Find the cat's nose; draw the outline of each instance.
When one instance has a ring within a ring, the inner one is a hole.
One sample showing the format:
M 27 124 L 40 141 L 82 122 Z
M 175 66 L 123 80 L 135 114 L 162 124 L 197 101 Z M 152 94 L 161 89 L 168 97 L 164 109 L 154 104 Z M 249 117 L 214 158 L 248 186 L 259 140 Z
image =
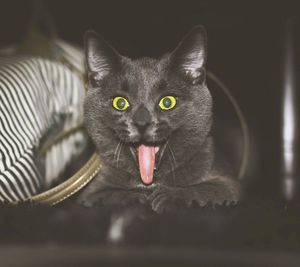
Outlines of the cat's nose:
M 147 127 L 150 125 L 151 121 L 151 115 L 147 108 L 142 105 L 136 111 L 133 117 L 133 123 L 138 129 L 141 133 L 144 133 Z

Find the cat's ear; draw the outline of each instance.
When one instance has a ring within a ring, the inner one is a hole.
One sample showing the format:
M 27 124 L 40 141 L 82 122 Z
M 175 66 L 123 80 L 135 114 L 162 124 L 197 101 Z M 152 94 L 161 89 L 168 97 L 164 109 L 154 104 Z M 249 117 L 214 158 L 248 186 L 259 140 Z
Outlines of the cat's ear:
M 197 26 L 191 30 L 179 44 L 174 51 L 170 54 L 170 66 L 173 70 L 178 71 L 182 74 L 186 76 L 193 84 L 203 83 L 205 80 L 205 71 L 204 67 L 206 62 L 207 47 L 206 38 L 206 32 L 203 26 Z
M 92 83 L 97 82 L 101 80 L 110 73 L 114 71 L 117 71 L 120 65 L 121 56 L 103 39 L 100 35 L 93 31 L 86 31 L 84 38 L 84 46 L 86 58 L 87 67 L 89 78 Z

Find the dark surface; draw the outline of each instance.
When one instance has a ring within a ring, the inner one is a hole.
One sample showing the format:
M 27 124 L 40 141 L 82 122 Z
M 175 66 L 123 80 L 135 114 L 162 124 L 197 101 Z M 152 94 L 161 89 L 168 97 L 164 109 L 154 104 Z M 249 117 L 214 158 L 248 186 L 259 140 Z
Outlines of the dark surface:
M 100 244 L 105 245 L 111 243 L 127 245 L 165 245 L 177 247 L 182 245 L 210 249 L 214 248 L 225 249 L 280 249 L 284 250 L 299 249 L 300 235 L 299 229 L 300 223 L 299 207 L 285 205 L 284 202 L 269 201 L 261 199 L 249 199 L 242 202 L 235 207 L 200 208 L 196 207 L 184 210 L 179 208 L 176 212 L 170 212 L 159 214 L 153 212 L 145 206 L 85 208 L 69 203 L 53 208 L 41 207 L 1 207 L 1 217 L 0 222 L 1 242 L 18 242 L 41 243 L 53 242 L 59 244 Z M 122 227 L 123 237 L 115 242 L 108 237 L 109 229 L 118 217 L 129 217 L 129 223 Z
M 204 266 L 209 267 L 213 266 L 228 267 L 248 267 L 252 266 L 261 267 L 282 267 L 295 267 L 299 266 L 300 258 L 298 253 L 293 251 L 289 252 L 251 251 L 244 251 L 240 250 L 236 251 L 226 250 L 227 251 L 211 250 L 199 250 L 191 248 L 172 249 L 164 247 L 143 249 L 139 248 L 111 248 L 107 249 L 97 246 L 60 246 L 56 247 L 51 245 L 46 247 L 36 246 L 16 246 L 0 247 L 1 251 L 0 253 L 4 266 L 24 267 L 41 266 L 68 266 L 72 267 L 77 266 L 161 266 L 165 267 L 184 266 Z M 28 255 L 36 255 L 33 257 L 28 257 Z
M 56 263 L 79 266 L 93 266 L 97 263 L 113 265 L 125 265 L 159 266 L 164 263 L 174 266 L 193 266 L 200 263 L 210 266 L 297 266 L 300 262 L 299 256 L 300 232 L 299 207 L 287 205 L 282 202 L 251 198 L 243 201 L 237 207 L 195 208 L 162 214 L 157 214 L 142 206 L 136 206 L 128 208 L 112 207 L 101 207 L 90 209 L 75 206 L 69 202 L 55 208 L 37 207 L 1 207 L 0 232 L 1 240 L 0 244 L 3 262 L 13 262 L 15 266 L 38 266 Z M 118 217 L 127 216 L 130 209 L 130 221 L 122 230 L 123 236 L 117 241 L 109 237 L 109 230 Z M 19 256 L 11 259 L 12 252 Z M 33 257 L 28 257 L 28 253 L 34 253 Z

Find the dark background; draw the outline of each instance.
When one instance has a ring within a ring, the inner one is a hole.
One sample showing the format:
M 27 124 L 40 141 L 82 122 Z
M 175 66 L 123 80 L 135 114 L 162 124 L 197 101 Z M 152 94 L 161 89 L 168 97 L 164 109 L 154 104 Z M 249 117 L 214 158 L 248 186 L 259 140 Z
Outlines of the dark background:
M 88 29 L 94 29 L 100 33 L 122 54 L 132 57 L 149 56 L 156 57 L 173 49 L 183 36 L 195 25 L 201 24 L 206 27 L 208 34 L 208 68 L 227 84 L 238 101 L 247 118 L 251 134 L 251 160 L 247 179 L 255 192 L 278 194 L 280 187 L 281 172 L 280 165 L 280 103 L 282 87 L 282 65 L 284 33 L 284 23 L 287 18 L 298 18 L 296 2 L 288 1 L 217 1 L 213 0 L 183 1 L 73 1 L 69 0 L 59 1 L 44 1 L 56 25 L 59 35 L 62 39 L 82 45 L 83 34 Z M 0 45 L 3 46 L 19 42 L 22 38 L 32 12 L 31 1 L 23 1 L 12 0 L 0 2 Z
M 218 76 L 228 86 L 240 105 L 247 119 L 251 136 L 251 155 L 248 172 L 244 180 L 250 193 L 265 198 L 239 204 L 236 209 L 207 211 L 182 211 L 170 216 L 156 215 L 147 221 L 140 218 L 129 227 L 130 237 L 139 244 L 131 255 L 127 250 L 121 251 L 110 245 L 104 251 L 96 247 L 92 249 L 89 245 L 105 243 L 109 220 L 105 210 L 68 210 L 68 217 L 58 209 L 41 209 L 1 207 L 0 226 L 1 240 L 7 243 L 0 250 L 4 262 L 19 262 L 19 266 L 34 266 L 31 262 L 40 262 L 36 266 L 60 265 L 65 260 L 65 266 L 99 266 L 99 261 L 106 265 L 113 259 L 116 266 L 160 266 L 164 262 L 164 266 L 209 266 L 299 266 L 299 245 L 300 241 L 299 226 L 299 206 L 294 210 L 273 200 L 279 200 L 282 195 L 281 180 L 284 176 L 281 167 L 281 104 L 283 88 L 284 26 L 287 20 L 293 20 L 296 52 L 295 57 L 295 72 L 299 72 L 299 20 L 300 10 L 295 1 L 261 1 L 243 0 L 153 1 L 95 1 L 48 0 L 44 2 L 55 23 L 59 36 L 64 40 L 82 45 L 83 35 L 87 29 L 93 29 L 102 34 L 120 53 L 131 57 L 150 56 L 156 57 L 173 49 L 185 34 L 195 25 L 201 24 L 206 27 L 208 35 L 208 69 Z M 0 4 L 0 46 L 15 44 L 22 40 L 32 13 L 32 1 L 2 0 Z M 186 250 L 172 250 L 173 245 L 190 245 Z M 90 247 L 74 249 L 74 244 L 88 244 Z M 56 242 L 66 244 L 71 244 L 70 248 L 54 246 Z M 146 250 L 149 244 L 156 244 L 154 250 Z M 15 243 L 24 247 L 7 246 Z M 30 247 L 29 241 L 39 245 Z

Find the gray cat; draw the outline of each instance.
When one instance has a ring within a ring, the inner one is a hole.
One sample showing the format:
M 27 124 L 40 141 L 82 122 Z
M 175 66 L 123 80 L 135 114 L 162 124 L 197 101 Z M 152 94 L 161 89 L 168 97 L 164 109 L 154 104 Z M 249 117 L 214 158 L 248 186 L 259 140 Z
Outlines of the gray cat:
M 206 44 L 206 34 L 203 27 L 197 26 L 183 39 L 174 51 L 158 59 L 144 58 L 135 60 L 122 56 L 95 32 L 90 31 L 85 34 L 85 49 L 89 80 L 89 88 L 84 103 L 84 116 L 86 128 L 100 155 L 104 165 L 97 177 L 79 194 L 79 201 L 88 207 L 96 204 L 111 205 L 124 205 L 132 203 L 149 203 L 154 211 L 161 212 L 170 208 L 176 208 L 179 204 L 189 207 L 194 203 L 203 206 L 210 204 L 236 203 L 241 196 L 240 184 L 223 170 L 216 167 L 213 139 L 211 135 L 213 101 L 205 82 Z

